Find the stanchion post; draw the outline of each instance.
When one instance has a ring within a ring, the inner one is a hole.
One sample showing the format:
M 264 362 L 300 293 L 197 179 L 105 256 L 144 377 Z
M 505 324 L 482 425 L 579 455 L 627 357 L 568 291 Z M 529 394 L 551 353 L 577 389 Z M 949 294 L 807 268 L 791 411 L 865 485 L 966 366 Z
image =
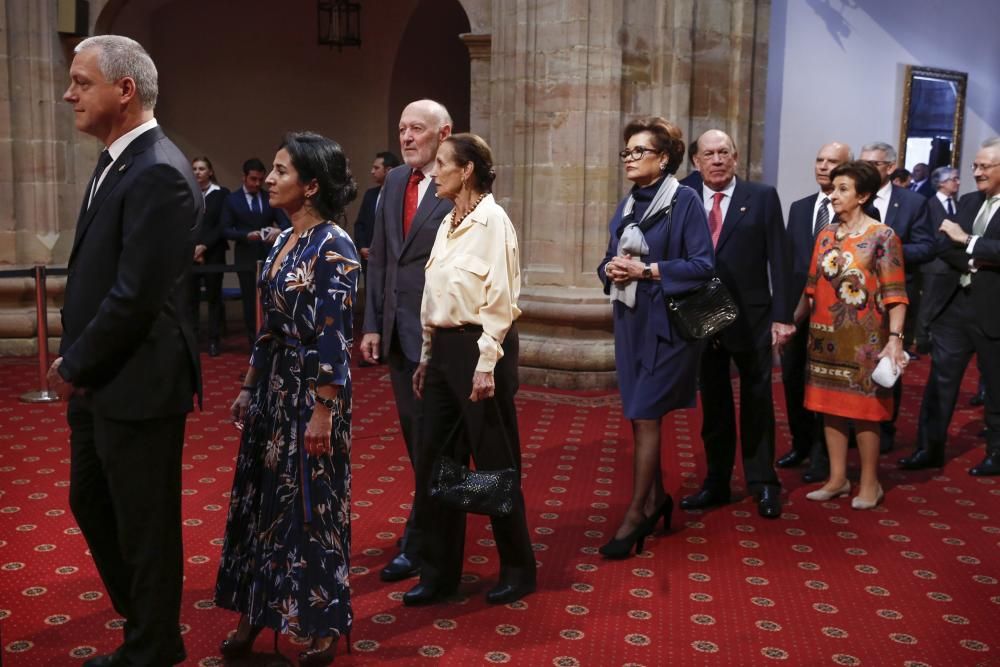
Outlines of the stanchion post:
M 35 265 L 35 272 L 36 312 L 37 324 L 38 356 L 39 390 L 25 393 L 19 397 L 22 402 L 33 403 L 43 403 L 59 401 L 59 397 L 49 390 L 47 376 L 49 366 L 48 355 L 47 306 L 46 271 L 45 265 Z
M 255 320 L 256 329 L 253 335 L 256 336 L 260 331 L 263 325 L 263 313 L 262 296 L 259 289 L 255 288 L 256 299 Z M 255 275 L 258 281 L 263 269 L 263 260 L 257 260 L 256 265 L 256 271 Z

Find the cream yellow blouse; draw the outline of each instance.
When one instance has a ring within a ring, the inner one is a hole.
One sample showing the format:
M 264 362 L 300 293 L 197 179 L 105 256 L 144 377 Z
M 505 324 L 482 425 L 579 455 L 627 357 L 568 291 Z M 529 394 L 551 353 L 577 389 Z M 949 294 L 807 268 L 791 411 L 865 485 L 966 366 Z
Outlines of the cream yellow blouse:
M 513 225 L 502 207 L 488 194 L 453 232 L 451 226 L 454 210 L 441 223 L 425 269 L 425 285 L 422 298 L 421 319 L 423 329 L 422 362 L 429 361 L 431 354 L 431 343 L 435 329 L 474 325 L 481 325 L 484 331 L 478 342 L 480 354 L 476 370 L 491 373 L 503 353 L 501 345 L 508 330 L 521 313 L 517 305 L 520 288 L 520 273 L 517 238 Z

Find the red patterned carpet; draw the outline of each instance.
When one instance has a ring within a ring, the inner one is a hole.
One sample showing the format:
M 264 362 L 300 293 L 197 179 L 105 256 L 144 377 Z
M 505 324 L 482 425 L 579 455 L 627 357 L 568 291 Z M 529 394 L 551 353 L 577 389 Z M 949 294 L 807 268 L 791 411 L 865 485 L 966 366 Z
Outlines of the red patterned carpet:
M 954 425 L 948 465 L 941 473 L 897 473 L 892 464 L 898 454 L 883 458 L 881 477 L 887 493 L 884 505 L 872 512 L 851 511 L 848 502 L 806 502 L 798 471 L 781 472 L 786 488 L 784 517 L 777 521 L 760 520 L 750 499 L 704 513 L 675 513 L 673 531 L 649 541 L 641 557 L 609 563 L 595 553 L 622 514 L 631 482 L 631 439 L 615 394 L 567 393 L 525 387 L 518 397 L 525 461 L 525 491 L 539 565 L 540 592 L 508 607 L 490 608 L 481 597 L 493 583 L 497 565 L 486 520 L 470 517 L 462 600 L 427 608 L 404 609 L 399 598 L 411 583 L 383 584 L 376 574 L 392 552 L 407 513 L 411 481 L 384 369 L 367 368 L 356 371 L 353 585 L 356 617 L 352 656 L 338 655 L 337 665 L 461 665 L 503 663 L 534 666 L 705 665 L 1000 665 L 1000 641 L 994 636 L 1000 617 L 1000 479 L 973 479 L 965 471 L 982 457 L 981 411 L 965 407 L 976 380 L 971 369 Z M 119 620 L 111 609 L 68 508 L 69 453 L 63 407 L 19 404 L 17 395 L 34 388 L 35 366 L 30 360 L 0 359 L 0 656 L 4 666 L 80 664 L 87 656 L 112 650 L 120 639 Z M 205 361 L 205 410 L 190 419 L 184 461 L 186 580 L 182 616 L 190 665 L 219 665 L 217 644 L 236 623 L 236 616 L 213 607 L 211 598 L 238 439 L 226 412 L 246 359 L 233 353 Z M 671 417 L 664 447 L 668 484 L 676 497 L 698 487 L 703 469 L 698 410 Z M 899 442 L 912 444 L 920 393 L 928 361 L 910 368 Z M 779 454 L 788 449 L 779 397 Z M 290 657 L 300 649 L 283 636 L 279 649 Z M 258 637 L 258 651 L 266 652 L 271 636 Z

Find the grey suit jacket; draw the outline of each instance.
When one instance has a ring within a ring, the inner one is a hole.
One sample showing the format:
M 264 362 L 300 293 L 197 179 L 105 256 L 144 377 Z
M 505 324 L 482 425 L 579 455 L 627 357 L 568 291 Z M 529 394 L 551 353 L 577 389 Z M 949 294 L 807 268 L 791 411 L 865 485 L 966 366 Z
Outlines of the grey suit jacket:
M 441 221 L 454 207 L 449 200 L 436 198 L 436 183 L 432 180 L 417 210 L 406 238 L 402 236 L 402 219 L 405 189 L 412 170 L 404 165 L 391 170 L 386 178 L 381 199 L 375 213 L 374 233 L 370 250 L 366 280 L 366 298 L 364 332 L 381 334 L 381 357 L 386 360 L 394 331 L 398 336 L 403 353 L 412 362 L 419 363 L 422 340 L 420 317 L 421 303 L 424 284 L 424 270 Z

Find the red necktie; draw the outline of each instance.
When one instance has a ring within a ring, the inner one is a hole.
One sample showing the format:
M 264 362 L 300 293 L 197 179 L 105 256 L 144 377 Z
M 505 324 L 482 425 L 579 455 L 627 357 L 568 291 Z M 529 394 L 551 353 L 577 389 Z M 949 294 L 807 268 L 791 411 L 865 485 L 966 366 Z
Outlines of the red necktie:
M 717 245 L 721 232 L 723 223 L 723 219 L 721 207 L 721 202 L 725 195 L 721 192 L 716 192 L 713 196 L 714 202 L 708 217 L 708 224 L 714 248 Z
M 418 192 L 419 183 L 424 179 L 424 172 L 415 169 L 411 174 L 406 187 L 404 195 L 403 226 L 403 238 L 405 239 L 409 233 L 411 224 L 417 210 L 419 201 Z

